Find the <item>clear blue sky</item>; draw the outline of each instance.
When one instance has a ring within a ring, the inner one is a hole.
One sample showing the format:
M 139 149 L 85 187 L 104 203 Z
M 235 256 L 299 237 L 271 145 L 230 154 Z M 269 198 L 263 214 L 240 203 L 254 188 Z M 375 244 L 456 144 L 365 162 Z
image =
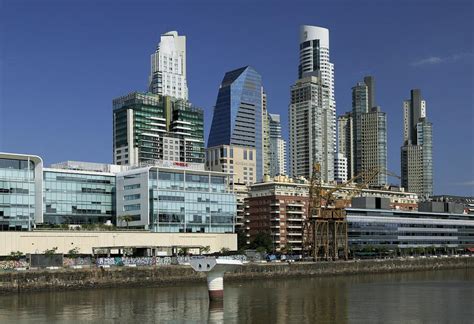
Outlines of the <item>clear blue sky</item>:
M 335 88 L 338 115 L 349 110 L 351 105 L 351 87 L 367 73 L 376 77 L 376 101 L 388 114 L 389 170 L 400 173 L 400 146 L 402 142 L 402 101 L 409 97 L 410 88 L 420 88 L 427 103 L 428 118 L 434 123 L 434 151 L 435 193 L 474 195 L 473 38 L 473 1 L 331 1 L 112 1 L 42 1 L 0 0 L 0 151 L 39 154 L 47 164 L 70 159 L 100 162 L 112 162 L 112 99 L 135 90 L 145 90 L 149 71 L 150 54 L 154 51 L 161 33 L 174 29 L 187 36 L 188 70 L 188 83 L 191 101 L 205 110 L 207 135 L 220 81 L 226 71 L 249 64 L 261 73 L 268 97 L 269 111 L 282 114 L 284 130 L 286 135 L 289 88 L 297 77 L 298 53 L 298 28 L 302 23 L 330 28 L 331 61 L 335 64 Z

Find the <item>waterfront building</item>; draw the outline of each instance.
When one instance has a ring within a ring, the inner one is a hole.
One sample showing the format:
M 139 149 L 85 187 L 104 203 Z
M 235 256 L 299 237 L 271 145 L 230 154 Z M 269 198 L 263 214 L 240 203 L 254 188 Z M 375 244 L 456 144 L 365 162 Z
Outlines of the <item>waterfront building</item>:
M 203 164 L 182 163 L 178 162 L 169 163 L 163 162 L 149 167 L 133 169 L 117 174 L 117 186 L 116 193 L 118 226 L 148 229 L 155 232 L 194 233 L 233 233 L 236 215 L 236 198 L 230 187 L 230 175 L 225 173 L 205 171 Z M 131 219 L 127 222 L 120 221 L 125 215 Z
M 186 37 L 178 34 L 176 31 L 171 31 L 162 35 L 156 50 L 151 56 L 151 70 L 149 78 L 149 92 L 156 94 L 187 100 L 188 98 L 188 90 L 186 76 Z
M 302 25 L 300 29 L 300 59 L 298 71 L 298 79 L 291 89 L 291 99 L 289 109 L 290 174 L 293 178 L 302 177 L 310 179 L 314 163 L 319 163 L 321 167 L 321 177 L 324 182 L 332 182 L 334 178 L 334 155 L 336 151 L 336 121 L 335 117 L 336 105 L 334 93 L 334 65 L 330 62 L 329 47 L 329 30 L 321 27 Z
M 340 153 L 339 152 L 336 156 L 334 164 L 334 175 L 335 181 L 339 183 L 343 183 L 347 181 L 348 179 L 347 160 L 345 156 L 344 158 L 344 155 Z
M 269 142 L 269 155 L 268 159 L 270 166 L 270 170 L 268 174 L 271 178 L 279 175 L 287 175 L 286 154 L 286 141 L 283 139 L 281 129 L 280 114 L 268 114 L 268 118 L 269 132 L 268 136 Z
M 253 147 L 233 145 L 220 145 L 216 147 L 208 147 L 206 150 L 206 170 L 221 172 L 231 174 L 231 183 L 236 184 L 242 184 L 249 185 L 257 181 L 256 166 L 257 166 L 256 157 L 256 149 Z
M 18 154 L 0 153 L 0 231 L 22 231 L 31 230 L 36 222 L 42 222 L 42 208 L 43 202 L 41 194 L 42 189 L 43 167 L 43 161 L 39 156 Z
M 428 205 L 422 207 L 417 211 L 404 211 L 387 209 L 382 207 L 390 205 L 388 201 L 384 203 L 382 198 L 377 202 L 369 204 L 362 198 L 357 198 L 358 202 L 353 204 L 358 208 L 347 208 L 348 234 L 349 245 L 352 250 L 358 250 L 368 247 L 386 248 L 388 250 L 422 248 L 466 249 L 474 247 L 474 238 L 471 234 L 474 230 L 474 216 L 465 214 L 442 212 L 436 212 L 426 211 L 426 209 L 431 210 Z
M 155 94 L 133 92 L 127 95 L 113 100 L 113 144 L 114 163 L 120 165 L 130 165 L 153 164 L 159 160 L 199 163 L 204 163 L 204 119 L 202 110 L 192 106 L 189 102 Z
M 51 168 L 43 168 L 43 198 L 44 202 L 43 213 L 43 224 L 66 224 L 70 225 L 89 224 L 98 224 L 115 223 L 116 219 L 115 202 L 115 172 L 120 171 L 121 167 L 104 164 L 71 161 L 52 165 Z
M 309 76 L 297 81 L 291 88 L 291 103 L 289 107 L 290 167 L 291 176 L 294 178 L 303 177 L 307 179 L 311 177 L 314 163 L 319 163 L 321 168 L 321 180 L 327 183 L 334 181 L 334 138 L 335 130 L 333 120 L 333 114 L 329 104 L 330 100 L 330 88 L 322 81 L 321 77 Z
M 411 98 L 403 102 L 404 130 L 404 141 L 401 150 L 401 177 L 402 185 L 406 190 L 415 192 L 425 197 L 430 197 L 433 193 L 433 172 L 432 143 L 432 123 L 428 121 L 426 111 L 426 102 L 422 98 L 420 89 L 413 89 L 411 92 Z
M 263 101 L 262 78 L 252 67 L 247 66 L 226 73 L 220 86 L 214 110 L 212 122 L 208 140 L 208 147 L 212 148 L 221 145 L 234 145 L 255 148 L 256 156 L 256 177 L 258 182 L 263 178 L 265 165 L 265 153 L 263 137 L 264 127 L 266 116 L 263 110 Z
M 308 214 L 308 206 L 309 202 L 308 195 L 308 183 L 304 180 L 295 183 L 290 178 L 283 176 L 278 176 L 271 180 L 264 182 L 254 184 L 249 187 L 249 195 L 245 202 L 248 206 L 245 220 L 248 236 L 248 242 L 250 242 L 261 232 L 267 233 L 271 236 L 274 251 L 288 251 L 301 252 L 303 245 L 303 226 Z
M 371 76 L 366 76 L 363 81 L 358 82 L 352 89 L 352 111 L 340 116 L 338 120 L 339 152 L 343 154 L 348 161 L 348 172 L 349 178 L 362 174 L 371 170 L 378 170 L 382 171 L 373 179 L 369 183 L 369 185 L 383 186 L 387 184 L 387 175 L 385 172 L 387 169 L 387 120 L 386 113 L 382 112 L 379 106 L 375 106 L 375 79 Z M 356 182 L 365 182 L 369 179 L 363 177 L 356 179 Z

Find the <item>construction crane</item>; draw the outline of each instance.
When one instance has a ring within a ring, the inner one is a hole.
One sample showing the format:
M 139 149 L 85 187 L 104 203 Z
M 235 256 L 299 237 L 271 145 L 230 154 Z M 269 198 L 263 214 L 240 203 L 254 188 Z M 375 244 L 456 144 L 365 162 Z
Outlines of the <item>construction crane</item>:
M 314 259 L 337 260 L 341 249 L 345 260 L 348 256 L 347 223 L 345 209 L 341 207 L 335 207 L 334 204 L 335 199 L 334 195 L 336 192 L 346 188 L 350 184 L 360 179 L 363 180 L 350 189 L 349 198 L 359 193 L 371 183 L 380 174 L 385 174 L 399 178 L 399 176 L 387 170 L 382 170 L 377 168 L 373 168 L 357 175 L 346 181 L 331 188 L 323 188 L 321 178 L 321 170 L 320 165 L 316 163 L 313 167 L 309 190 L 309 212 L 308 217 L 303 227 L 304 249 L 311 254 Z

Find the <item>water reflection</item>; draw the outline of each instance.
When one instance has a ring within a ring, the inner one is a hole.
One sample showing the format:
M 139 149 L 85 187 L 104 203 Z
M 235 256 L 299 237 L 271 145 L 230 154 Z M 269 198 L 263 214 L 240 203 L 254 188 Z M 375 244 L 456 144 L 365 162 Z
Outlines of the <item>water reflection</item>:
M 0 296 L 0 323 L 72 321 L 142 323 L 156 322 L 229 323 L 336 323 L 369 322 L 395 323 L 418 322 L 471 322 L 474 316 L 474 270 L 462 270 L 349 276 L 246 281 L 225 283 L 225 297 L 223 303 L 209 303 L 206 283 L 162 288 L 143 287 L 26 294 Z

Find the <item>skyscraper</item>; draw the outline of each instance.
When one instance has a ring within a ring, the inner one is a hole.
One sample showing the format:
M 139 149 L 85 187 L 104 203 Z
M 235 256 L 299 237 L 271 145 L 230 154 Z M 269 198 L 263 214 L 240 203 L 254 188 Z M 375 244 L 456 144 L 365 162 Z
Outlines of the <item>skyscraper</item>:
M 411 98 L 403 102 L 404 130 L 404 141 L 401 150 L 401 170 L 402 186 L 408 191 L 417 193 L 425 198 L 433 195 L 433 169 L 432 146 L 432 123 L 428 121 L 426 114 L 426 102 L 422 98 L 420 89 L 413 89 L 411 92 Z
M 162 160 L 199 163 L 204 163 L 204 139 L 203 135 L 204 123 L 202 110 L 192 106 L 189 102 L 171 97 L 147 93 L 134 92 L 127 95 L 113 100 L 113 144 L 114 163 L 125 165 L 153 164 L 157 161 Z
M 270 166 L 270 170 L 269 174 L 272 178 L 278 175 L 287 175 L 286 156 L 286 141 L 282 138 L 280 116 L 279 114 L 268 114 L 269 136 L 269 156 L 268 158 Z
M 330 92 L 328 86 L 318 77 L 310 76 L 299 80 L 291 88 L 291 103 L 289 109 L 290 153 L 290 157 L 291 163 L 290 168 L 292 177 L 304 177 L 309 180 L 312 174 L 313 165 L 316 163 L 320 164 L 321 174 L 321 180 L 325 182 L 330 182 L 334 180 L 334 146 L 333 139 L 334 127 L 332 110 L 329 105 L 330 97 Z
M 380 107 L 376 106 L 375 95 L 375 79 L 371 76 L 366 76 L 363 81 L 358 82 L 352 89 L 352 111 L 343 115 L 338 118 L 339 146 L 339 152 L 347 159 L 348 165 L 348 177 L 351 178 L 357 175 L 376 170 L 382 171 L 375 178 L 370 180 L 369 184 L 374 185 L 383 185 L 387 184 L 387 177 L 386 173 L 387 165 L 387 118 L 385 113 L 381 111 Z M 364 176 L 356 180 L 357 182 L 368 181 Z
M 156 94 L 165 95 L 187 100 L 188 98 L 188 91 L 186 77 L 186 37 L 178 35 L 177 31 L 171 31 L 162 35 L 156 50 L 151 56 L 151 72 L 149 78 L 149 92 Z
M 305 25 L 300 27 L 300 59 L 297 82 L 291 88 L 291 101 L 289 109 L 290 149 L 290 168 L 291 176 L 311 178 L 313 164 L 318 162 L 321 166 L 321 174 L 322 180 L 328 182 L 334 180 L 334 156 L 336 145 L 336 131 L 334 85 L 334 65 L 330 62 L 329 51 L 329 29 Z
M 300 27 L 300 60 L 298 72 L 298 79 L 312 75 L 316 76 L 320 75 L 322 83 L 326 84 L 329 89 L 329 107 L 333 115 L 333 134 L 334 152 L 336 152 L 336 105 L 334 87 L 334 64 L 330 62 L 329 30 L 325 28 L 314 26 L 304 25 Z
M 353 177 L 353 171 L 352 169 L 354 164 L 353 143 L 354 143 L 353 136 L 353 120 L 351 112 L 348 112 L 343 115 L 339 116 L 337 121 L 338 129 L 338 153 L 342 155 L 346 159 L 347 167 L 347 178 L 349 179 Z
M 208 148 L 215 147 L 221 145 L 235 145 L 247 147 L 252 147 L 256 149 L 256 173 L 257 181 L 261 180 L 264 174 L 265 154 L 263 139 L 264 123 L 262 80 L 261 76 L 251 66 L 246 66 L 226 73 L 220 86 L 212 121 L 208 141 Z

